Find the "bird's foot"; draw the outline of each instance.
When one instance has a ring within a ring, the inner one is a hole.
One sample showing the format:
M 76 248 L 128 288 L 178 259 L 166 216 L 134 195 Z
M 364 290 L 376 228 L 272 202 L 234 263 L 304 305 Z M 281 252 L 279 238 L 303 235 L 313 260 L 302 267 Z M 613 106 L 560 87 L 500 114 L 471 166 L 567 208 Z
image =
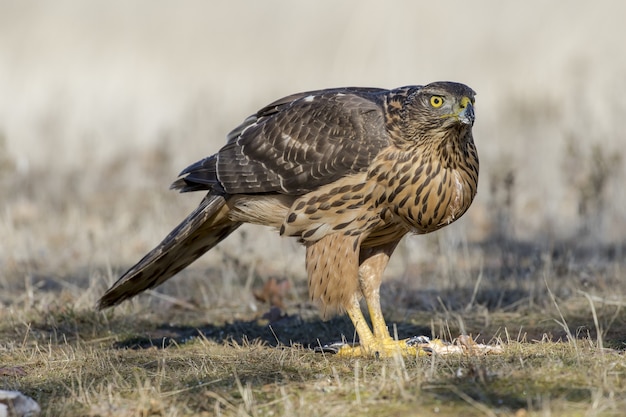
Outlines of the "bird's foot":
M 371 343 L 365 345 L 356 343 L 352 344 L 340 342 L 327 345 L 314 349 L 318 352 L 334 353 L 339 356 L 348 357 L 376 357 L 378 358 L 389 357 L 399 354 L 403 356 L 425 356 L 435 354 L 443 355 L 456 354 L 468 354 L 472 355 L 485 354 L 498 354 L 503 352 L 501 345 L 492 346 L 476 343 L 470 336 L 462 335 L 452 343 L 448 343 L 438 339 L 431 339 L 425 336 L 418 336 L 402 340 L 386 339 L 380 340 L 376 339 Z
M 332 344 L 317 348 L 316 351 L 320 352 L 333 353 L 345 357 L 374 357 L 378 358 L 393 357 L 394 355 L 411 356 L 423 356 L 431 354 L 431 353 L 426 345 L 431 342 L 427 336 L 420 336 L 408 339 L 400 340 L 396 340 L 391 338 L 379 339 L 375 339 L 366 344 L 337 342 Z

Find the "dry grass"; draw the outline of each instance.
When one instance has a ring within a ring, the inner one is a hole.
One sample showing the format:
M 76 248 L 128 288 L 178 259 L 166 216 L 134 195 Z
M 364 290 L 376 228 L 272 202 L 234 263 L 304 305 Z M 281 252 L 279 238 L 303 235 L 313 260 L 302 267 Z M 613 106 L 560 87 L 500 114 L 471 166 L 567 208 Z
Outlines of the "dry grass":
M 25 315 L 21 308 L 3 312 L 0 336 L 5 342 L 0 345 L 0 383 L 4 388 L 20 390 L 40 401 L 46 415 L 135 416 L 236 415 L 418 415 L 549 415 L 558 416 L 621 415 L 626 399 L 626 362 L 621 351 L 600 347 L 612 344 L 622 346 L 626 317 L 619 307 L 599 306 L 594 303 L 601 335 L 585 325 L 590 312 L 579 306 L 559 313 L 550 310 L 528 314 L 499 312 L 489 313 L 472 310 L 461 315 L 451 312 L 415 313 L 398 328 L 399 335 L 413 334 L 420 327 L 412 324 L 430 322 L 435 334 L 458 334 L 460 323 L 467 332 L 479 332 L 506 347 L 503 355 L 430 357 L 378 360 L 350 360 L 313 352 L 305 346 L 316 343 L 310 334 L 332 340 L 339 331 L 349 331 L 349 323 L 339 318 L 325 324 L 306 311 L 279 319 L 269 325 L 265 319 L 225 319 L 213 310 L 192 314 L 172 309 L 155 313 L 140 308 L 133 315 L 112 313 L 101 314 L 60 305 L 45 310 L 38 304 Z
M 106 2 L 0 3 L 0 389 L 17 389 L 38 400 L 47 416 L 320 415 L 445 415 L 580 416 L 621 415 L 626 405 L 625 315 L 626 179 L 623 124 L 626 56 L 622 51 L 624 3 L 607 1 L 602 7 L 580 0 L 563 5 L 531 0 L 522 4 L 491 1 L 451 5 L 416 1 L 291 3 L 271 0 L 217 5 L 196 1 L 174 6 L 140 1 L 125 5 Z M 463 332 L 505 347 L 504 355 L 481 357 L 425 357 L 396 360 L 351 360 L 313 353 L 311 346 L 353 337 L 353 328 L 344 316 L 322 321 L 306 296 L 302 247 L 261 228 L 246 227 L 160 289 L 102 314 L 92 309 L 104 289 L 166 234 L 198 201 L 199 195 L 175 195 L 166 188 L 184 166 L 216 150 L 229 130 L 247 115 L 276 97 L 297 91 L 340 85 L 398 86 L 440 79 L 464 81 L 478 91 L 476 136 L 482 163 L 478 200 L 462 220 L 434 235 L 406 239 L 395 255 L 382 291 L 384 311 L 400 337 L 426 334 L 450 340 Z M 280 311 L 254 298 L 271 279 L 286 280 L 279 297 Z
M 98 266 L 42 274 L 42 266 L 30 265 L 31 274 L 15 270 L 4 276 L 0 322 L 0 387 L 22 391 L 39 401 L 46 415 L 131 416 L 239 415 L 464 415 L 567 416 L 620 415 L 626 404 L 626 361 L 623 355 L 626 331 L 626 310 L 619 294 L 624 263 L 599 249 L 565 253 L 525 247 L 513 242 L 469 244 L 442 237 L 442 243 L 429 247 L 434 261 L 407 264 L 404 274 L 390 278 L 383 287 L 385 314 L 400 338 L 424 333 L 449 340 L 462 333 L 472 334 L 480 341 L 505 346 L 503 355 L 406 358 L 402 360 L 344 359 L 311 351 L 318 344 L 353 338 L 353 328 L 345 316 L 322 321 L 313 305 L 306 303 L 306 282 L 292 277 L 292 285 L 280 298 L 285 308 L 278 312 L 253 296 L 273 275 L 226 254 L 220 268 L 196 266 L 157 290 L 110 311 L 97 314 L 91 306 L 117 272 Z

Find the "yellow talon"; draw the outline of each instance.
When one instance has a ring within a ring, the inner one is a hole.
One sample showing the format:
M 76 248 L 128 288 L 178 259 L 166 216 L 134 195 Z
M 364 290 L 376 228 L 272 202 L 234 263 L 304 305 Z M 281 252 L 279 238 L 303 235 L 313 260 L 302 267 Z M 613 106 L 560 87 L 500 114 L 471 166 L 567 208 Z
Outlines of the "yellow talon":
M 402 340 L 387 339 L 383 340 L 376 340 L 366 346 L 362 345 L 358 345 L 352 346 L 348 344 L 341 347 L 337 352 L 337 356 L 348 357 L 365 357 L 388 358 L 399 354 L 407 357 L 426 356 L 430 354 L 429 350 L 425 349 L 420 345 L 411 345 L 407 344 L 408 339 Z

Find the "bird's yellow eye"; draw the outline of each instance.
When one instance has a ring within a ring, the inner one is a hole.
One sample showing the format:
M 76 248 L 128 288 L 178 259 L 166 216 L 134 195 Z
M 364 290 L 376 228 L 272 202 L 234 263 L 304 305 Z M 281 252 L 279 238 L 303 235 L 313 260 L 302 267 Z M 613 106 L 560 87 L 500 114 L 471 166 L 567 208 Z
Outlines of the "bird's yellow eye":
M 444 101 L 443 97 L 434 95 L 430 99 L 430 103 L 432 107 L 437 108 L 441 107 L 442 106 Z

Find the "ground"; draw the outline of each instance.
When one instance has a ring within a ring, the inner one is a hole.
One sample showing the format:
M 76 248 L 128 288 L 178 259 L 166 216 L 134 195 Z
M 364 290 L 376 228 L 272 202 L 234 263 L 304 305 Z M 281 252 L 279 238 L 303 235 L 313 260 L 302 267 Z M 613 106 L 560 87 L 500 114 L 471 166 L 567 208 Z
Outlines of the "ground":
M 221 284 L 223 270 L 210 267 L 192 268 L 156 291 L 115 309 L 99 313 L 91 307 L 104 284 L 93 279 L 99 268 L 74 278 L 72 286 L 55 276 L 33 278 L 27 288 L 4 295 L 0 317 L 0 387 L 21 391 L 39 401 L 46 415 L 132 416 L 237 415 L 415 415 L 619 415 L 626 404 L 626 361 L 624 354 L 626 315 L 621 302 L 610 294 L 596 295 L 618 285 L 615 273 L 625 267 L 609 253 L 595 252 L 596 269 L 559 271 L 559 253 L 553 253 L 550 260 L 523 252 L 529 249 L 509 243 L 517 263 L 528 267 L 509 269 L 509 284 L 501 285 L 503 277 L 484 267 L 481 272 L 455 262 L 456 274 L 473 276 L 468 286 L 445 284 L 420 294 L 419 279 L 410 275 L 413 267 L 428 275 L 427 263 L 409 268 L 403 277 L 391 277 L 382 288 L 386 316 L 399 337 L 426 335 L 450 341 L 461 334 L 470 334 L 483 343 L 504 346 L 502 355 L 429 356 L 391 359 L 347 359 L 313 351 L 317 345 L 353 338 L 353 328 L 345 315 L 321 319 L 316 306 L 307 302 L 304 280 L 279 280 L 246 271 L 247 266 L 234 263 L 228 266 L 238 278 Z M 495 252 L 490 244 L 468 245 L 470 253 Z M 583 261 L 584 252 L 571 255 Z M 595 275 L 595 284 L 584 283 Z

